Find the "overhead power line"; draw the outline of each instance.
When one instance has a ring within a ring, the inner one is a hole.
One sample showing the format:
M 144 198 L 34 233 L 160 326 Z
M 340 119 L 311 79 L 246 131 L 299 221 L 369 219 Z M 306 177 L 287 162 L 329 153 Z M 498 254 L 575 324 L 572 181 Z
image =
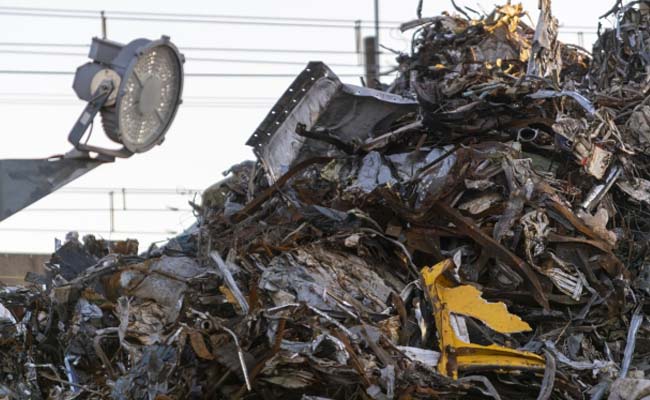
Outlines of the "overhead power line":
M 101 193 L 105 194 L 111 192 L 120 193 L 125 192 L 129 194 L 164 195 L 183 195 L 199 193 L 203 191 L 199 189 L 181 187 L 175 188 L 158 188 L 114 187 L 66 187 L 59 189 L 56 193 L 94 194 Z
M 0 10 L 23 12 L 65 13 L 72 14 L 80 14 L 96 16 L 103 10 L 106 15 L 125 16 L 166 17 L 177 17 L 193 19 L 195 18 L 220 19 L 251 20 L 274 21 L 299 21 L 315 23 L 329 23 L 342 24 L 369 23 L 371 22 L 358 19 L 326 18 L 294 17 L 280 16 L 261 16 L 222 14 L 196 13 L 178 13 L 160 12 L 140 11 L 106 10 L 79 9 L 59 8 L 27 7 L 5 6 L 0 6 Z M 392 24 L 399 24 L 404 21 L 391 21 L 385 20 L 381 23 Z
M 299 54 L 320 54 L 343 55 L 358 55 L 358 51 L 350 50 L 318 49 L 285 49 L 263 48 L 249 48 L 227 47 L 203 46 L 187 46 L 179 45 L 180 51 L 223 52 L 275 53 L 290 54 L 294 53 Z M 37 42 L 0 42 L 0 46 L 9 47 L 29 47 L 82 48 L 88 48 L 89 44 L 71 43 L 59 43 Z M 379 52 L 383 55 L 393 56 L 393 53 Z
M 73 47 L 88 48 L 89 46 L 88 44 L 74 43 L 59 43 L 37 42 L 0 42 L 0 46 L 7 46 L 30 47 Z
M 187 96 L 183 98 L 183 108 L 232 108 L 236 109 L 259 108 L 270 108 L 273 104 L 275 98 L 267 97 L 237 97 L 215 96 Z M 0 104 L 6 105 L 63 106 L 78 106 L 82 102 L 75 99 L 74 95 L 70 94 L 15 92 L 0 92 Z
M 298 74 L 278 73 L 268 73 L 264 74 L 260 73 L 185 73 L 184 76 L 187 77 L 212 78 L 295 78 Z M 15 75 L 56 75 L 65 76 L 74 75 L 74 72 L 70 71 L 38 70 L 0 70 L 0 74 Z M 338 77 L 357 78 L 363 75 L 360 74 L 337 74 Z
M 185 96 L 183 99 L 183 108 L 218 108 L 241 109 L 267 109 L 272 107 L 276 98 L 268 97 L 204 96 Z M 73 106 L 77 107 L 84 102 L 76 99 L 72 93 L 68 94 L 28 92 L 0 92 L 0 105 L 27 106 Z
M 26 208 L 20 212 L 45 212 L 49 213 L 66 212 L 91 212 L 102 213 L 111 211 L 111 208 L 72 208 L 69 207 L 65 208 Z M 188 208 L 179 208 L 175 207 L 163 208 L 131 208 L 123 209 L 119 207 L 114 207 L 111 212 L 136 212 L 159 213 L 166 213 L 170 212 L 174 213 L 185 212 L 192 212 L 195 210 Z
M 63 228 L 59 229 L 49 228 L 30 228 L 18 227 L 16 228 L 0 228 L 0 232 L 15 232 L 38 233 L 65 233 L 74 231 L 79 232 L 85 232 L 94 234 L 105 235 L 117 234 L 126 235 L 175 235 L 180 232 L 174 230 L 158 231 L 144 231 L 116 230 L 112 231 L 108 230 L 84 229 Z
M 574 34 L 581 33 L 597 35 L 597 29 L 592 28 L 588 30 L 583 29 L 569 28 L 564 28 L 559 30 L 559 33 L 564 34 Z
M 235 15 L 193 13 L 170 13 L 160 12 L 104 10 L 104 14 L 107 18 L 115 20 L 154 22 L 167 22 L 217 24 L 251 25 L 320 28 L 352 28 L 357 27 L 365 29 L 374 28 L 374 22 L 350 19 L 265 16 Z M 98 19 L 102 10 L 34 7 L 0 6 L 0 15 L 26 16 L 58 18 Z M 595 33 L 596 29 L 592 26 L 578 26 L 566 25 L 560 27 L 560 32 L 567 33 Z M 392 21 L 384 20 L 379 24 L 379 29 L 395 29 L 404 21 Z
M 273 103 L 261 104 L 253 103 L 249 104 L 245 103 L 220 103 L 202 102 L 194 103 L 188 102 L 183 104 L 184 109 L 190 108 L 197 109 L 205 108 L 214 109 L 232 109 L 236 110 L 259 109 L 268 109 L 273 106 Z M 26 106 L 35 107 L 39 106 L 52 107 L 52 106 L 63 107 L 67 106 L 74 107 L 78 107 L 80 103 L 71 101 L 45 101 L 41 100 L 27 101 L 15 101 L 13 100 L 9 101 L 0 99 L 0 106 Z
M 355 28 L 366 29 L 370 28 L 381 29 L 396 29 L 401 21 L 382 21 L 383 24 L 392 24 L 375 26 L 367 21 L 347 19 L 324 18 L 283 17 L 207 14 L 149 12 L 135 11 L 105 11 L 104 17 L 114 20 L 149 22 L 166 22 L 212 24 L 247 25 L 287 27 L 322 28 L 342 28 L 346 29 Z M 0 6 L 0 15 L 59 18 L 96 19 L 100 17 L 101 10 L 79 9 L 62 9 L 56 8 Z M 560 28 L 560 33 L 596 33 L 596 28 L 587 26 L 564 26 Z
M 355 24 L 329 23 L 305 22 L 280 22 L 261 20 L 239 20 L 199 18 L 182 18 L 170 16 L 168 17 L 143 17 L 135 16 L 106 14 L 107 19 L 121 21 L 154 22 L 167 22 L 184 23 L 205 24 L 263 26 L 272 27 L 328 28 L 341 29 L 355 29 Z M 54 13 L 23 11 L 4 11 L 0 10 L 0 15 L 33 17 L 83 19 L 90 20 L 97 19 L 99 15 Z M 397 29 L 397 26 L 380 26 L 379 29 Z M 359 25 L 360 28 L 370 28 L 370 25 Z
M 68 71 L 50 71 L 40 70 L 42 71 L 36 70 L 0 70 L 0 74 L 19 75 L 62 75 L 60 76 L 74 75 L 74 72 Z
M 308 63 L 299 61 L 266 60 L 248 59 L 227 59 L 221 58 L 199 57 L 186 57 L 186 61 L 203 62 L 212 62 L 235 63 L 260 64 L 285 65 L 295 65 L 304 66 Z M 328 63 L 329 66 L 336 67 L 349 67 L 358 68 L 363 66 L 359 64 L 341 63 Z
M 235 59 L 225 58 L 203 57 L 186 57 L 185 60 L 192 62 L 204 62 L 227 63 L 250 64 L 288 65 L 304 66 L 308 63 L 301 61 L 269 60 L 251 59 Z M 13 50 L 0 49 L 0 54 L 12 54 L 35 55 L 62 56 L 86 57 L 88 53 L 78 52 L 48 51 L 34 50 Z M 360 68 L 364 65 L 345 63 L 328 63 L 329 66 L 347 68 Z
M 112 20 L 123 21 L 146 22 L 163 22 L 182 23 L 205 24 L 252 26 L 283 27 L 305 28 L 346 29 L 355 29 L 356 25 L 340 24 L 334 24 L 303 22 L 279 22 L 239 20 L 193 19 L 169 17 L 137 17 L 117 15 L 106 15 L 106 17 Z M 4 11 L 0 10 L 0 15 L 13 16 L 55 18 L 67 18 L 93 20 L 98 18 L 98 15 L 47 13 L 25 12 Z M 561 33 L 589 33 L 594 34 L 598 31 L 593 28 L 589 30 L 563 28 L 558 31 Z M 383 30 L 398 30 L 398 26 L 379 26 L 378 29 Z M 359 28 L 369 29 L 374 26 L 369 25 L 358 25 Z
M 201 95 L 192 95 L 190 96 L 183 96 L 184 101 L 188 100 L 192 101 L 193 100 L 206 101 L 210 100 L 227 101 L 270 101 L 277 100 L 277 98 L 268 96 L 267 97 L 259 96 L 223 96 Z M 0 97 L 10 97 L 14 96 L 20 98 L 30 97 L 37 98 L 54 98 L 73 99 L 74 97 L 73 93 L 53 92 L 0 92 Z
M 15 49 L 8 50 L 4 49 L 0 49 L 0 53 L 5 54 L 14 54 L 37 55 L 44 55 L 67 56 L 73 56 L 80 57 L 78 56 L 84 57 L 88 55 L 86 52 L 76 52 L 54 51 L 32 50 L 13 50 Z

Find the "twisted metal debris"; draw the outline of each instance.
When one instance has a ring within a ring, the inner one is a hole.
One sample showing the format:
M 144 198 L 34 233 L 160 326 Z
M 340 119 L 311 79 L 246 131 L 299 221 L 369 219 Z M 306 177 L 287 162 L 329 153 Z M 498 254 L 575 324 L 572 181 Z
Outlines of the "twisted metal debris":
M 31 287 L 0 288 L 0 399 L 204 399 L 212 398 L 381 399 L 453 398 L 619 399 L 642 398 L 649 390 L 647 354 L 649 350 L 646 297 L 650 292 L 648 233 L 650 229 L 650 104 L 648 11 L 647 2 L 619 3 L 606 15 L 616 26 L 601 31 L 592 52 L 559 42 L 549 1 L 543 0 L 536 30 L 527 25 L 521 5 L 507 4 L 486 15 L 459 8 L 465 16 L 443 15 L 406 22 L 401 29 L 413 31 L 412 54 L 398 54 L 399 77 L 381 91 L 343 84 L 323 63 L 311 62 L 281 98 L 249 141 L 259 159 L 232 166 L 226 179 L 205 190 L 194 227 L 163 246 L 139 254 L 132 244 L 71 239 L 52 256 L 47 277 L 30 276 Z

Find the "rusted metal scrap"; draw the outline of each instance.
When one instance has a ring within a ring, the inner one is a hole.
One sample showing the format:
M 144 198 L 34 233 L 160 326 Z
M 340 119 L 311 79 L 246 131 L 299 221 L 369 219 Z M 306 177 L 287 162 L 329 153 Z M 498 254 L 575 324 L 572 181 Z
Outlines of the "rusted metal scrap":
M 509 2 L 485 14 L 451 3 L 457 13 L 418 18 L 400 27 L 414 32 L 411 52 L 397 56 L 399 67 L 392 82 L 374 90 L 345 84 L 322 62 L 310 62 L 279 100 L 248 141 L 258 158 L 232 166 L 221 180 L 204 191 L 195 225 L 163 245 L 139 250 L 137 241 L 113 242 L 70 234 L 51 257 L 45 276 L 28 274 L 26 287 L 0 287 L 0 399 L 315 399 L 604 399 L 641 398 L 648 393 L 650 262 L 650 102 L 649 11 L 646 2 L 617 3 L 608 14 L 615 28 L 601 30 L 592 52 L 559 41 L 550 1 L 541 0 L 538 26 L 529 27 L 523 6 Z

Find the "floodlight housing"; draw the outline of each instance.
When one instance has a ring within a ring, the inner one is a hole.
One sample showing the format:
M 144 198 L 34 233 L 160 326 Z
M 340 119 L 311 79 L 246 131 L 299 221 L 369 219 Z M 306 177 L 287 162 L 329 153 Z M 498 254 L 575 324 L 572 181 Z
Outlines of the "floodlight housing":
M 110 157 L 128 157 L 133 154 L 147 151 L 164 140 L 165 135 L 174 118 L 181 101 L 183 85 L 183 68 L 184 58 L 167 36 L 162 36 L 159 40 L 137 39 L 125 45 L 105 39 L 93 38 L 89 56 L 93 61 L 79 67 L 74 77 L 73 88 L 79 98 L 89 103 L 70 133 L 69 140 L 79 151 L 93 152 Z M 97 112 L 101 114 L 104 131 L 111 140 L 122 145 L 122 149 L 116 150 L 106 149 L 82 143 L 81 140 Z

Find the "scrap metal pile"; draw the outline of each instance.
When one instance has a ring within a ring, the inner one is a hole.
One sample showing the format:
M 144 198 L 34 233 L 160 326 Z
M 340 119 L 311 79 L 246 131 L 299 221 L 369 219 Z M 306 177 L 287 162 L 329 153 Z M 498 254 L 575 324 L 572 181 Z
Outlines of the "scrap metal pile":
M 195 227 L 161 247 L 137 254 L 137 243 L 69 239 L 51 258 L 48 277 L 29 276 L 32 287 L 0 289 L 0 399 L 41 399 L 103 398 L 124 399 L 392 399 L 441 398 L 634 399 L 650 394 L 650 380 L 643 379 L 650 366 L 646 296 L 650 295 L 650 80 L 650 14 L 644 1 L 615 6 L 608 14 L 615 28 L 602 30 L 592 53 L 557 41 L 558 21 L 551 15 L 550 0 L 542 0 L 536 29 L 526 24 L 521 5 L 507 4 L 484 16 L 458 7 L 459 14 L 417 19 L 401 27 L 413 33 L 412 54 L 399 56 L 399 79 L 379 90 L 343 84 L 323 63 L 311 62 L 276 104 L 249 141 L 258 159 L 231 167 L 226 178 L 205 191 Z

